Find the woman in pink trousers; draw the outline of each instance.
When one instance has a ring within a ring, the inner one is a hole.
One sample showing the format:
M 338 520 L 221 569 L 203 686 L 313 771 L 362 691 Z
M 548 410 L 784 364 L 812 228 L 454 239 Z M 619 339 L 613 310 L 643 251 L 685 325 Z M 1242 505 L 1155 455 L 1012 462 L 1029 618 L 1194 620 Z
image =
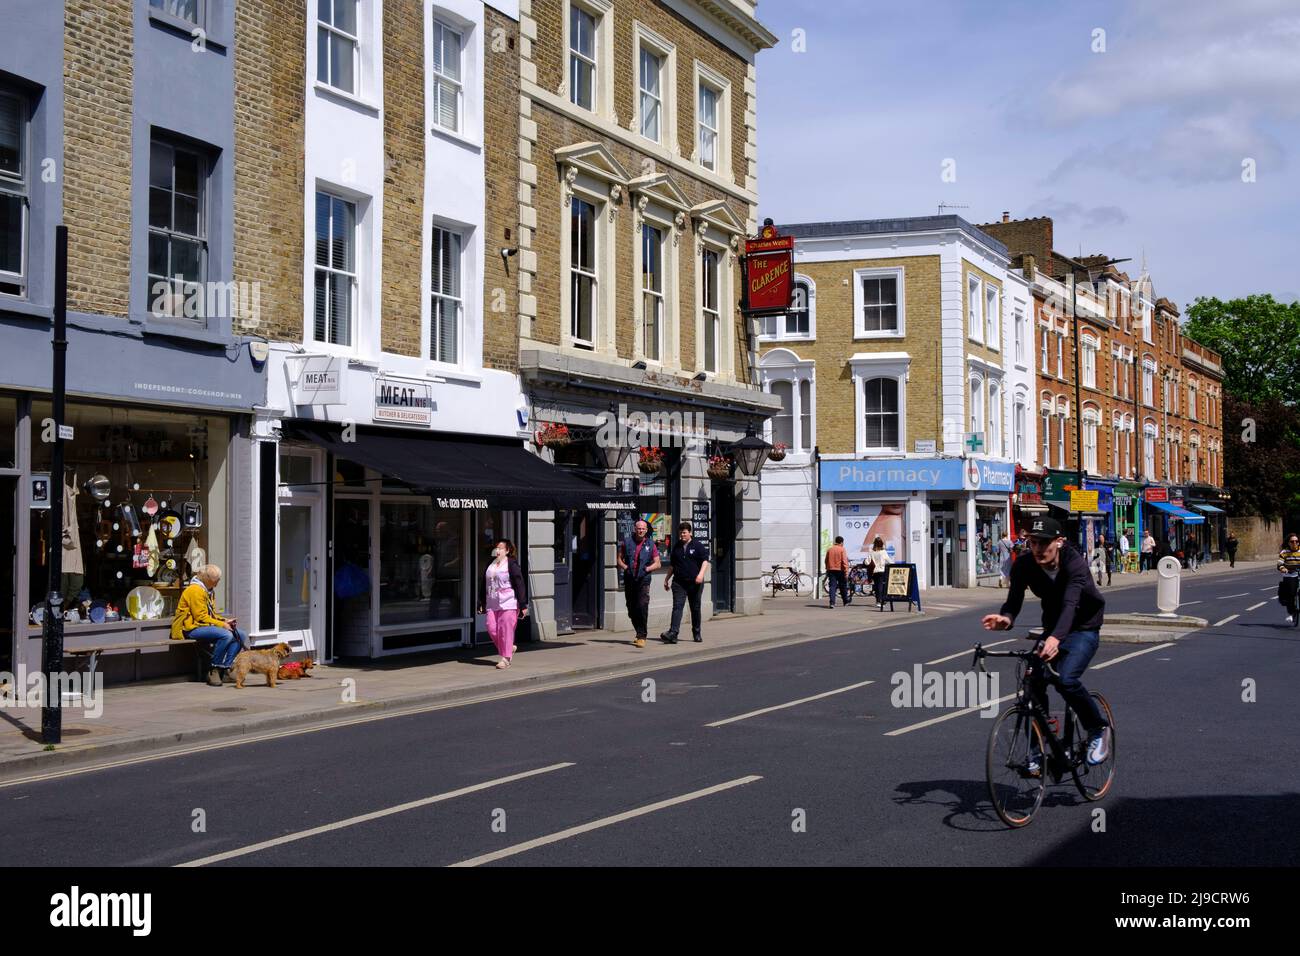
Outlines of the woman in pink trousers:
M 501 539 L 494 544 L 493 557 L 486 570 L 485 603 L 479 607 L 480 614 L 485 611 L 489 635 L 502 658 L 495 667 L 502 670 L 509 667 L 515 650 L 514 635 L 518 621 L 527 616 L 527 595 L 523 572 L 518 562 L 515 545 L 507 539 Z

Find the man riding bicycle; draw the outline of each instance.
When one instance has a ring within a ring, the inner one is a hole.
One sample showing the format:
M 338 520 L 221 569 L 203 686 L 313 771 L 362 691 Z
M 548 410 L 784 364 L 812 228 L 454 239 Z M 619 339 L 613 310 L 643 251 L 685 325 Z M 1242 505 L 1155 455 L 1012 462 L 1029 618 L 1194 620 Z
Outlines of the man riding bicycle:
M 1105 600 L 1090 575 L 1086 556 L 1066 542 L 1058 521 L 1049 517 L 1037 517 L 1028 530 L 1029 549 L 1012 564 L 1008 596 L 999 613 L 986 615 L 981 622 L 986 630 L 1010 630 L 1021 609 L 1027 587 L 1042 601 L 1042 629 L 1046 637 L 1037 654 L 1045 661 L 1057 660 L 1058 690 L 1089 735 L 1087 762 L 1092 765 L 1104 763 L 1109 754 L 1109 725 L 1080 678 L 1098 649 Z M 1029 688 L 1035 703 L 1048 713 L 1045 667 L 1039 669 Z M 1032 754 L 1027 770 L 1032 774 L 1040 773 L 1041 754 Z
M 1288 536 L 1286 547 L 1280 550 L 1277 568 L 1282 575 L 1282 580 L 1279 585 L 1278 599 L 1283 605 L 1287 612 L 1285 620 L 1288 625 L 1294 624 L 1293 611 L 1296 605 L 1297 591 L 1300 586 L 1300 535 L 1293 533 Z

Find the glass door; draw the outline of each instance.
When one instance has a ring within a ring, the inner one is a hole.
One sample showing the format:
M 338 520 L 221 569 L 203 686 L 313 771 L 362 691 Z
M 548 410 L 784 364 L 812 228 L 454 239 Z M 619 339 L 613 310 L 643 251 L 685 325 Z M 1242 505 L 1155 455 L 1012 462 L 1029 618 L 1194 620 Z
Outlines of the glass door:
M 932 512 L 930 524 L 931 528 L 930 554 L 931 556 L 930 587 L 947 587 L 953 585 L 953 569 L 955 549 L 955 514 L 950 512 Z
M 320 505 L 315 501 L 301 501 L 296 499 L 292 502 L 282 502 L 280 506 L 279 599 L 279 640 L 287 642 L 296 649 L 315 651 L 317 639 L 322 635 L 321 565 L 317 530 Z

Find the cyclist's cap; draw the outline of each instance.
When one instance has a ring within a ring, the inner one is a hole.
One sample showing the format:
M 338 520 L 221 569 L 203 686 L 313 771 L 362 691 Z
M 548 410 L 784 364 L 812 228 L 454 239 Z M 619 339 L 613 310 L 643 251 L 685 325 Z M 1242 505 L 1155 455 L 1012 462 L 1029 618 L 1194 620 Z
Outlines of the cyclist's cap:
M 1028 536 L 1036 538 L 1046 538 L 1050 539 L 1058 537 L 1063 534 L 1059 521 L 1053 518 L 1044 516 L 1034 518 L 1031 522 L 1027 532 Z

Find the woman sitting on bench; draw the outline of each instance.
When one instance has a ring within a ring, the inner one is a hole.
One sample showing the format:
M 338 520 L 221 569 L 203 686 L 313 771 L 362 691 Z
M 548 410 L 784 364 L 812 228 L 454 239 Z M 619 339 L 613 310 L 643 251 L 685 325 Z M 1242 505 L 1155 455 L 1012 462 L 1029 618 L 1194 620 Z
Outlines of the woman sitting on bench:
M 238 653 L 249 646 L 246 635 L 236 627 L 234 618 L 224 619 L 217 615 L 213 596 L 222 576 L 221 569 L 212 563 L 201 568 L 183 592 L 178 603 L 171 629 L 171 639 L 188 639 L 211 644 L 211 668 L 206 679 L 209 686 L 220 686 Z

